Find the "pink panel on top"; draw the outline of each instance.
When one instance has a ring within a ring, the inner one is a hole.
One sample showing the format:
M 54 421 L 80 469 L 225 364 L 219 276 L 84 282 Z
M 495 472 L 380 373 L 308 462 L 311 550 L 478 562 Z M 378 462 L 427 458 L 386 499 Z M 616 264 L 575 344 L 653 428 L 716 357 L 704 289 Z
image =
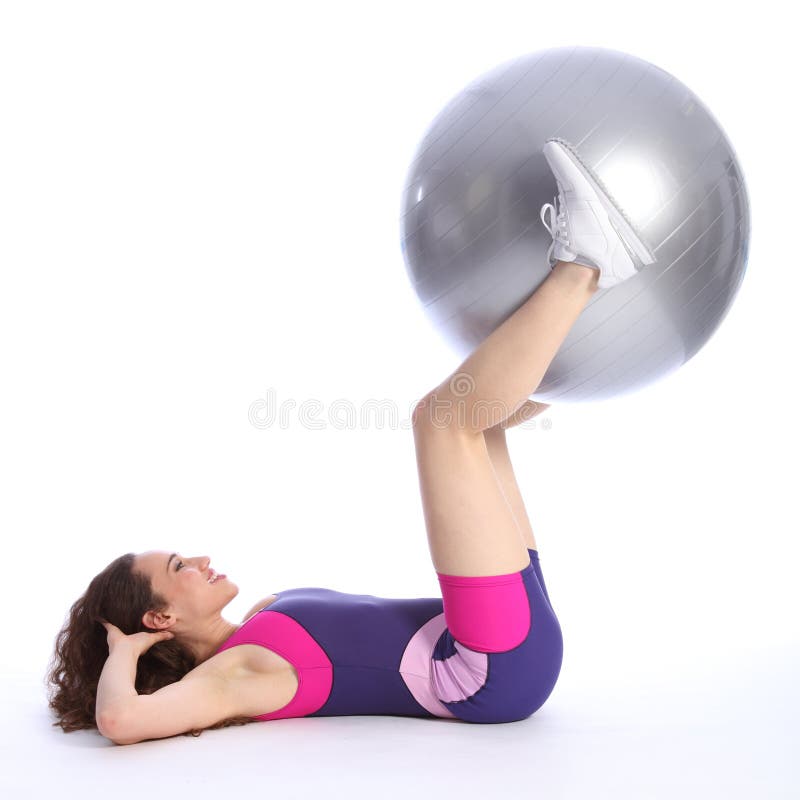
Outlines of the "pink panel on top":
M 483 652 L 502 652 L 512 649 L 522 643 L 530 630 L 530 606 L 521 573 L 477 577 L 451 576 L 437 573 L 442 593 L 444 611 L 449 629 L 454 638 L 472 650 Z
M 304 628 L 293 619 L 277 611 L 264 610 L 256 614 L 241 626 L 216 652 L 220 652 L 234 646 L 244 644 L 258 644 L 276 652 L 291 663 L 297 671 L 299 682 L 298 688 L 292 700 L 281 709 L 252 718 L 262 720 L 305 716 L 319 710 L 329 697 L 333 682 L 333 667 L 324 651 Z

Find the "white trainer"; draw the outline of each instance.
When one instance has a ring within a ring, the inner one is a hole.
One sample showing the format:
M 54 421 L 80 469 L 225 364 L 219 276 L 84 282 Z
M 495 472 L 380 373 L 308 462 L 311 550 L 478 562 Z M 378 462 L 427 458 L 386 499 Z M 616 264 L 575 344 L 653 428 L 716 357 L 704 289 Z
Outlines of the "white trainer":
M 574 262 L 599 270 L 598 289 L 609 288 L 637 274 L 636 258 L 641 265 L 653 264 L 656 260 L 651 250 L 593 170 L 585 164 L 573 146 L 561 138 L 552 138 L 547 140 L 543 148 L 544 155 L 557 181 L 558 197 L 553 204 L 547 203 L 542 206 L 539 218 L 554 238 L 547 255 L 551 268 L 557 261 Z M 546 210 L 550 210 L 550 224 L 545 219 Z

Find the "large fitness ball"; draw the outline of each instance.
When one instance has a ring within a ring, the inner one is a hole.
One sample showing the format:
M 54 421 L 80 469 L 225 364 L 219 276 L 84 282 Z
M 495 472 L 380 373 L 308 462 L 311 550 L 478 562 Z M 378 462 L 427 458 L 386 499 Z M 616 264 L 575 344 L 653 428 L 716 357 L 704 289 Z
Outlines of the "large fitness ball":
M 407 272 L 426 315 L 463 359 L 528 298 L 550 271 L 544 257 L 552 239 L 538 217 L 542 203 L 552 202 L 558 187 L 541 151 L 546 138 L 557 136 L 569 141 L 596 172 L 654 251 L 657 261 L 620 285 L 597 291 L 570 332 L 532 397 L 545 402 L 581 402 L 606 398 L 635 390 L 678 368 L 696 354 L 720 324 L 738 291 L 746 268 L 750 227 L 748 199 L 743 174 L 726 134 L 700 99 L 676 78 L 652 64 L 622 52 L 592 47 L 566 47 L 534 52 L 503 64 L 472 82 L 437 115 L 419 144 L 403 190 L 400 233 Z

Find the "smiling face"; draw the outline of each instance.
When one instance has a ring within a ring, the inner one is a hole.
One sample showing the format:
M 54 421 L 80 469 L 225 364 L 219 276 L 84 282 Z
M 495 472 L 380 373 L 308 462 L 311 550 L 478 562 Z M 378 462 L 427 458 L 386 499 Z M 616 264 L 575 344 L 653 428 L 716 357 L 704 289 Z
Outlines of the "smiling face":
M 177 635 L 182 632 L 193 631 L 219 616 L 221 610 L 238 594 L 239 588 L 221 573 L 215 578 L 216 573 L 207 556 L 186 557 L 167 551 L 149 551 L 135 555 L 134 569 L 148 577 L 154 592 L 162 596 L 168 602 L 168 608 L 161 612 L 147 612 L 143 618 L 146 627 L 156 629 L 171 629 Z

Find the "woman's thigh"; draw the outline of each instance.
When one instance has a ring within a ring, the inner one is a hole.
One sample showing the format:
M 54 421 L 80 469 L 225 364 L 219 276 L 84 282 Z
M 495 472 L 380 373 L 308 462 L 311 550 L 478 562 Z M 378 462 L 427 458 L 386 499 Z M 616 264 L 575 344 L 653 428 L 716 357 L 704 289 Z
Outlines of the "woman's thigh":
M 452 426 L 438 427 L 430 422 L 425 415 L 421 415 L 413 427 L 421 498 L 431 558 L 437 573 L 462 576 L 488 576 L 518 571 L 530 562 L 525 541 L 495 473 L 483 434 Z
M 436 698 L 454 715 L 461 720 L 479 723 L 494 723 L 514 721 L 529 717 L 544 703 L 553 690 L 561 669 L 563 646 L 560 625 L 550 604 L 543 584 L 537 551 L 528 550 L 530 561 L 527 567 L 513 574 L 476 578 L 440 575 L 447 628 L 437 642 L 433 652 L 431 671 Z

